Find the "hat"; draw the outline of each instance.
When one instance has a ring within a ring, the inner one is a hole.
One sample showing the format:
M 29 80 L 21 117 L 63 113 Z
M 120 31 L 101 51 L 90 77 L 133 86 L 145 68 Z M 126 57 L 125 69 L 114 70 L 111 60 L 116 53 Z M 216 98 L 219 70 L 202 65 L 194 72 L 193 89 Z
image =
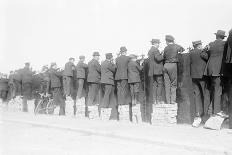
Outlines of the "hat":
M 95 52 L 94 51 L 93 56 L 100 56 L 99 52 Z
M 25 65 L 30 65 L 30 63 L 28 62 L 26 62 Z
M 54 65 L 58 65 L 54 62 L 52 62 L 51 65 L 51 67 L 56 66 Z
M 160 43 L 160 40 L 158 39 L 153 39 L 149 42 L 154 43 Z
M 134 54 L 130 54 L 129 57 L 132 58 L 137 58 L 138 56 Z
M 79 55 L 79 59 L 85 59 L 85 56 L 81 55 L 80 57 Z
M 106 59 L 110 59 L 114 57 L 113 56 L 112 53 L 107 53 L 105 54 L 106 58 Z
M 123 47 L 120 47 L 120 52 L 126 52 L 127 50 L 125 46 L 121 46 Z
M 68 59 L 70 60 L 74 60 L 76 59 L 72 57 L 70 58 Z
M 165 38 L 166 42 L 167 41 L 173 42 L 175 40 L 173 36 L 171 35 L 166 35 Z
M 192 42 L 193 46 L 195 46 L 201 44 L 202 44 L 201 40 L 197 40 L 199 41 L 194 41 Z
M 225 35 L 225 31 L 221 30 L 218 30 L 217 33 L 213 33 L 217 36 L 221 36 L 226 37 Z

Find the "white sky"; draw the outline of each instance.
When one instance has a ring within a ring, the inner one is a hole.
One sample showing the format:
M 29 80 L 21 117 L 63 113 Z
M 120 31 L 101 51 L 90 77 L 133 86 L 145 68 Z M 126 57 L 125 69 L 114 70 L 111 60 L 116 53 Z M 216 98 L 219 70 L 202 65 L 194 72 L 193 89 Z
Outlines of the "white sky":
M 39 70 L 44 65 L 54 61 L 58 63 L 58 66 L 62 67 L 69 57 L 74 57 L 77 59 L 79 55 L 84 54 L 90 59 L 93 51 L 99 51 L 104 59 L 104 54 L 108 52 L 113 52 L 114 54 L 119 51 L 120 46 L 127 46 L 129 53 L 146 54 L 150 46 L 150 40 L 153 38 L 159 38 L 162 42 L 161 49 L 165 47 L 164 36 L 167 34 L 171 34 L 176 38 L 176 42 L 184 47 L 190 46 L 192 41 L 201 39 L 205 44 L 215 39 L 214 33 L 219 29 L 229 31 L 232 27 L 232 0 L 135 0 L 0 0 L 0 72 L 8 73 L 10 71 L 24 66 L 24 61 L 29 61 L 35 70 Z

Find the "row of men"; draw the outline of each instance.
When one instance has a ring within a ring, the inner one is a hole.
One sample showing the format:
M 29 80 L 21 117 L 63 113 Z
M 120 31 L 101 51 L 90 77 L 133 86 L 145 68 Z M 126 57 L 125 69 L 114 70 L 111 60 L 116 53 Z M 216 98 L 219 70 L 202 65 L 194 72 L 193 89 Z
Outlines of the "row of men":
M 45 67 L 43 72 L 45 81 L 47 81 L 43 89 L 48 93 L 52 93 L 56 104 L 61 105 L 60 114 L 65 114 L 65 105 L 62 90 L 63 88 L 66 99 L 72 96 L 74 81 L 77 85 L 77 93 L 74 95 L 77 102 L 85 93 L 85 83 L 88 83 L 87 105 L 89 106 L 94 105 L 97 100 L 99 89 L 101 84 L 104 89 L 104 96 L 102 102 L 100 103 L 102 107 L 113 107 L 130 103 L 135 104 L 139 103 L 139 93 L 142 87 L 141 83 L 143 64 L 143 60 L 138 61 L 136 55 L 127 56 L 127 51 L 126 47 L 120 47 L 120 54 L 113 64 L 113 57 L 112 53 L 106 53 L 106 60 L 99 64 L 99 52 L 93 52 L 93 59 L 87 64 L 85 64 L 85 57 L 80 55 L 79 60 L 76 66 L 74 64 L 75 58 L 70 58 L 63 71 L 58 70 L 56 63 L 52 63 L 50 69 Z M 213 114 L 223 117 L 228 117 L 222 110 L 221 102 L 222 91 L 225 90 L 230 102 L 231 98 L 231 77 L 230 73 L 231 65 L 231 39 L 232 35 L 230 30 L 229 36 L 226 42 L 224 41 L 225 35 L 225 31 L 219 30 L 215 33 L 216 39 L 203 49 L 201 41 L 194 41 L 193 44 L 194 49 L 190 50 L 190 75 L 192 79 L 194 92 L 193 94 L 196 108 L 195 119 L 193 123 L 194 126 L 200 126 L 201 118 L 204 113 L 203 107 L 208 106 L 212 101 L 213 109 Z M 152 45 L 148 53 L 148 58 L 146 61 L 148 68 L 147 77 L 152 78 L 153 84 L 157 86 L 155 90 L 156 98 L 156 102 L 163 102 L 162 96 L 163 84 L 165 89 L 165 102 L 169 104 L 176 103 L 177 76 L 178 53 L 185 51 L 181 46 L 174 43 L 174 37 L 170 35 L 166 35 L 165 38 L 167 45 L 162 53 L 159 50 L 160 39 L 154 39 L 150 40 Z M 23 91 L 25 96 L 31 92 L 32 73 L 28 62 L 24 69 L 20 70 L 21 74 L 18 74 L 21 82 Z M 26 110 L 26 96 L 23 103 L 25 112 Z M 229 83 L 222 85 L 222 78 Z M 17 77 L 12 81 L 17 81 Z

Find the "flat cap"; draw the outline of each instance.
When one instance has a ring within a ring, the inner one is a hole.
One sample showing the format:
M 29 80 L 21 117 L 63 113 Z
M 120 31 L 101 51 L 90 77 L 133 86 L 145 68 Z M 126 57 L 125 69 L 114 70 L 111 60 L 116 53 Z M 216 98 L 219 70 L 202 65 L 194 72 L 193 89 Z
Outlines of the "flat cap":
M 194 41 L 192 42 L 193 46 L 195 46 L 201 44 L 202 44 L 201 40 L 197 40 L 199 41 Z
M 153 39 L 149 42 L 154 43 L 160 43 L 160 40 L 158 39 Z
M 120 52 L 126 52 L 127 50 L 128 49 L 124 46 L 123 46 L 121 47 L 120 48 Z
M 85 59 L 85 57 L 86 56 L 83 55 L 79 56 L 79 59 Z
M 93 56 L 100 56 L 99 52 L 95 52 L 94 51 Z
M 217 36 L 221 36 L 226 37 L 225 32 L 226 31 L 220 30 L 219 30 L 215 33 L 213 33 Z
M 56 62 L 52 62 L 51 65 L 52 68 L 54 66 L 57 65 Z
M 173 36 L 171 35 L 166 35 L 165 38 L 166 41 L 170 41 L 173 42 L 175 40 Z
M 113 54 L 111 53 L 107 53 L 105 54 L 106 58 L 106 59 L 110 59 L 113 58 Z

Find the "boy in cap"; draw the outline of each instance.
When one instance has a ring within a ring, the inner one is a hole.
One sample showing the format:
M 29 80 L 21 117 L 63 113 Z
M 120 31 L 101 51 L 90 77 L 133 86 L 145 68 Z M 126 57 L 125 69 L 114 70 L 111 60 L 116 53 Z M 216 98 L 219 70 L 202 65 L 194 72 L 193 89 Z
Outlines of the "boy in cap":
M 130 60 L 128 64 L 128 81 L 131 93 L 132 103 L 132 105 L 136 105 L 138 103 L 139 95 L 140 83 L 141 81 L 140 76 L 140 72 L 142 69 L 142 67 L 135 61 L 137 60 L 137 56 L 133 54 L 130 55 Z
M 151 80 L 152 78 L 153 83 L 152 88 L 154 85 L 156 89 L 155 90 L 154 94 L 156 97 L 156 103 L 160 102 L 162 101 L 162 97 L 163 81 L 163 55 L 160 53 L 159 48 L 160 40 L 158 39 L 152 39 L 151 42 L 152 46 L 149 51 L 148 54 L 148 60 L 149 68 L 148 75 Z
M 170 35 L 166 35 L 165 38 L 167 46 L 165 47 L 163 56 L 164 58 L 164 79 L 165 83 L 166 99 L 167 103 L 170 104 L 176 103 L 176 98 L 177 80 L 177 72 L 178 54 L 179 52 L 183 52 L 184 51 L 183 47 L 180 46 L 174 43 L 174 37 Z
M 196 41 L 192 42 L 194 49 L 190 51 L 190 74 L 192 79 L 193 89 L 193 93 L 195 105 L 195 116 L 194 121 L 192 125 L 194 127 L 199 127 L 200 124 L 202 120 L 202 117 L 204 113 L 204 104 L 206 107 L 206 100 L 207 94 L 205 93 L 206 91 L 206 80 L 204 76 L 203 77 L 205 67 L 206 65 L 206 60 L 205 60 L 201 57 L 202 49 L 202 43 L 199 39 L 199 41 Z
M 55 104 L 56 105 L 60 106 L 59 115 L 65 115 L 65 101 L 62 94 L 62 81 L 61 83 L 62 78 L 62 74 L 57 67 L 56 63 L 51 63 L 51 66 L 49 72 L 49 80 L 47 88 L 47 93 L 52 93 L 53 99 L 53 100 Z
M 76 99 L 74 105 L 74 116 L 76 113 L 76 103 L 81 97 L 86 96 L 85 92 L 84 85 L 86 81 L 85 82 L 87 75 L 86 77 L 87 73 L 87 70 L 88 66 L 85 62 L 85 56 L 79 56 L 79 61 L 76 66 L 76 72 L 77 84 L 76 82 L 77 90 L 77 94 Z
M 87 105 L 90 106 L 94 105 L 94 101 L 97 101 L 98 97 L 97 99 L 99 92 L 99 85 L 101 77 L 101 67 L 99 63 L 100 56 L 99 52 L 94 52 L 93 54 L 93 58 L 88 64 L 88 72 L 87 81 L 89 85 L 88 100 Z
M 64 71 L 63 74 L 63 81 L 64 93 L 66 97 L 66 99 L 71 96 L 71 93 L 73 81 L 73 77 L 75 69 L 75 67 L 74 63 L 75 59 L 73 58 L 69 58 L 69 60 L 65 65 Z
M 213 110 L 213 116 L 219 116 L 223 118 L 228 117 L 222 110 L 221 107 L 221 97 L 222 93 L 221 78 L 221 71 L 223 54 L 225 43 L 224 38 L 226 37 L 225 35 L 225 31 L 221 30 L 218 30 L 216 34 L 215 32 L 216 38 L 216 40 L 210 43 L 209 44 L 207 49 L 205 49 L 201 56 L 208 60 L 205 68 L 204 75 L 209 77 L 210 81 L 211 90 L 210 91 L 212 94 Z
M 131 57 L 126 56 L 127 52 L 127 50 L 125 46 L 121 46 L 123 47 L 120 47 L 120 56 L 116 58 L 116 71 L 115 78 L 117 85 L 117 90 L 118 104 L 120 105 L 124 105 L 129 104 L 131 100 L 130 99 L 129 91 L 128 80 L 128 65 L 130 58 Z

